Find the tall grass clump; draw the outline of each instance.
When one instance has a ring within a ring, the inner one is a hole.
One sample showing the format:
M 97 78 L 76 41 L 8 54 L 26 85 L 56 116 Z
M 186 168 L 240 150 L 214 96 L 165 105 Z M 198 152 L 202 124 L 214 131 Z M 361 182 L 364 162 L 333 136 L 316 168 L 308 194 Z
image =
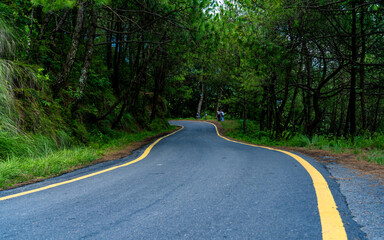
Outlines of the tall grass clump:
M 15 103 L 13 93 L 12 84 L 12 80 L 14 73 L 17 68 L 13 62 L 8 59 L 13 55 L 16 44 L 14 32 L 8 26 L 0 17 L 0 131 L 5 131 L 16 132 L 17 130 L 16 123 L 17 119 L 17 115 L 15 111 Z
M 24 112 L 22 106 L 21 101 L 28 102 L 23 105 L 29 105 L 32 109 L 37 118 L 42 115 L 37 106 L 39 102 L 33 96 L 29 96 L 22 100 L 17 99 L 16 94 L 18 91 L 41 90 L 41 83 L 32 69 L 27 65 L 15 60 L 16 47 L 21 45 L 17 41 L 17 35 L 15 30 L 10 27 L 5 21 L 0 18 L 0 161 L 14 157 L 40 156 L 58 148 L 59 144 L 54 140 L 64 139 L 68 138 L 61 133 L 54 138 L 37 134 L 27 134 L 22 127 L 24 119 L 19 112 Z M 67 145 L 67 139 L 63 145 Z
M 63 150 L 70 147 L 73 141 L 69 135 L 62 130 L 48 130 L 49 134 L 42 135 L 42 129 L 50 127 L 42 125 L 49 118 L 43 111 L 37 95 L 43 91 L 43 84 L 33 69 L 28 65 L 16 60 L 15 56 L 18 48 L 22 46 L 17 40 L 17 33 L 4 20 L 0 18 L 0 165 L 0 182 L 10 182 L 13 177 L 18 176 L 25 176 L 29 174 L 19 167 L 27 165 L 32 169 L 41 162 L 37 160 L 49 157 L 55 152 Z M 27 163 L 33 163 L 31 166 Z

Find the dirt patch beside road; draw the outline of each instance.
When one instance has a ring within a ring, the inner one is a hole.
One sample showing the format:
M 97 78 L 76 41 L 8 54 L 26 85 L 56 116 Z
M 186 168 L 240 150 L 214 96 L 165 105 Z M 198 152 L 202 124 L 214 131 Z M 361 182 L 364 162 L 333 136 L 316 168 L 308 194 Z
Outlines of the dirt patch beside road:
M 320 162 L 335 162 L 344 166 L 350 169 L 357 170 L 363 175 L 371 175 L 378 179 L 384 185 L 384 165 L 379 164 L 358 159 L 358 154 L 340 153 L 331 153 L 333 152 L 317 149 L 310 149 L 294 147 L 274 147 L 276 148 L 285 150 L 290 151 L 295 151 L 303 154 L 313 158 Z
M 99 159 L 92 162 L 92 164 L 93 164 L 101 162 L 109 161 L 122 158 L 131 155 L 133 151 L 138 149 L 162 137 L 180 129 L 180 127 L 177 127 L 179 128 L 173 130 L 162 133 L 155 136 L 146 138 L 142 141 L 137 142 L 133 142 L 129 144 L 123 148 L 118 150 L 112 150 L 104 155 L 103 157 Z

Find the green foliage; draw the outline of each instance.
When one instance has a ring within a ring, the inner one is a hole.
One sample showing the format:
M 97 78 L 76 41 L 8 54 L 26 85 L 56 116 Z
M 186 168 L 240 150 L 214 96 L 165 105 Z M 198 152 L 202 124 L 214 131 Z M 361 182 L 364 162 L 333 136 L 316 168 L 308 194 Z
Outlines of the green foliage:
M 49 12 L 61 10 L 66 9 L 70 9 L 76 6 L 78 0 L 31 0 L 32 3 L 36 6 L 42 6 L 45 12 Z M 106 4 L 110 1 L 108 0 L 95 0 L 95 3 L 99 5 Z
M 347 152 L 357 154 L 363 159 L 381 164 L 384 164 L 384 134 L 379 134 L 363 136 L 358 136 L 353 139 L 341 137 L 321 135 L 315 135 L 311 137 L 301 134 L 295 134 L 294 136 L 284 140 L 277 141 L 274 137 L 272 133 L 259 130 L 258 124 L 250 120 L 247 125 L 247 134 L 243 132 L 241 120 L 230 120 L 222 123 L 222 125 L 228 136 L 258 145 L 275 146 L 303 147 L 311 149 L 320 149 L 337 153 L 345 153 Z
M 157 118 L 155 119 L 149 124 L 148 128 L 152 131 L 158 131 L 162 129 L 169 129 L 170 127 L 170 126 L 167 120 L 165 119 L 161 119 Z
M 73 8 L 76 4 L 76 0 L 53 0 L 55 1 L 47 0 L 32 0 L 32 3 L 35 5 L 39 5 L 43 6 L 44 10 L 48 12 L 50 11 L 54 11 L 67 8 Z
M 60 138 L 54 140 L 41 136 L 15 137 L 0 135 L 0 152 L 7 154 L 6 158 L 0 159 L 0 189 L 10 188 L 15 184 L 23 182 L 57 176 L 67 172 L 79 166 L 89 165 L 95 160 L 99 159 L 102 155 L 115 150 L 123 148 L 130 143 L 143 140 L 148 137 L 154 136 L 172 128 L 160 128 L 160 125 L 166 125 L 160 121 L 154 124 L 159 128 L 155 131 L 142 131 L 138 133 L 132 134 L 124 132 L 115 132 L 104 135 L 100 133 L 101 139 L 92 138 L 96 141 L 82 147 L 71 146 L 69 136 L 62 132 L 58 134 Z M 109 135 L 109 138 L 104 137 Z
M 311 145 L 311 141 L 307 136 L 300 134 L 296 134 L 293 138 L 288 141 L 287 144 L 288 146 L 303 147 L 307 147 Z

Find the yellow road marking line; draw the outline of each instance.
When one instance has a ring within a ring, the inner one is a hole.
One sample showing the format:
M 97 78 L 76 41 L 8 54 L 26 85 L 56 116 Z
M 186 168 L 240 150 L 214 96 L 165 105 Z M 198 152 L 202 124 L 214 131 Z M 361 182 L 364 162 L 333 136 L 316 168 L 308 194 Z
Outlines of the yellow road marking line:
M 178 130 L 165 136 L 158 139 L 149 146 L 146 149 L 142 155 L 138 158 L 129 162 L 116 166 L 105 169 L 100 171 L 85 175 L 80 177 L 65 181 L 49 185 L 39 188 L 15 194 L 9 195 L 4 197 L 0 197 L 0 201 L 1 201 L 14 198 L 25 195 L 49 189 L 63 185 L 81 180 L 107 172 L 123 167 L 130 165 L 139 161 L 145 158 L 149 154 L 151 150 L 157 143 L 163 139 L 172 135 L 180 131 L 185 127 L 181 126 L 181 129 Z
M 240 142 L 229 139 L 221 135 L 220 134 L 215 124 L 208 122 L 206 122 L 211 124 L 215 127 L 217 135 L 222 138 L 228 141 L 245 145 L 262 148 L 279 152 L 283 153 L 290 156 L 296 160 L 304 167 L 311 177 L 312 179 L 316 194 L 318 203 L 318 208 L 321 222 L 322 230 L 322 235 L 324 240 L 347 240 L 347 236 L 340 214 L 338 210 L 332 194 L 326 181 L 320 172 L 315 169 L 312 165 L 305 160 L 299 156 L 289 152 L 282 150 Z

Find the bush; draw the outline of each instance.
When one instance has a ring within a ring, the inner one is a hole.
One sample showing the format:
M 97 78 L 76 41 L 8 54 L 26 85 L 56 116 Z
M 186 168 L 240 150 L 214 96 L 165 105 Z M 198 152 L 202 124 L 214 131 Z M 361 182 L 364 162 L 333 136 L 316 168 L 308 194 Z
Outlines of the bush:
M 155 119 L 150 123 L 148 127 L 150 129 L 148 130 L 154 131 L 158 131 L 162 129 L 168 129 L 170 126 L 167 120 L 163 119 L 155 118 L 157 119 Z
M 311 143 L 310 139 L 306 136 L 301 134 L 298 134 L 293 137 L 293 138 L 286 142 L 289 146 L 306 147 L 310 145 Z

